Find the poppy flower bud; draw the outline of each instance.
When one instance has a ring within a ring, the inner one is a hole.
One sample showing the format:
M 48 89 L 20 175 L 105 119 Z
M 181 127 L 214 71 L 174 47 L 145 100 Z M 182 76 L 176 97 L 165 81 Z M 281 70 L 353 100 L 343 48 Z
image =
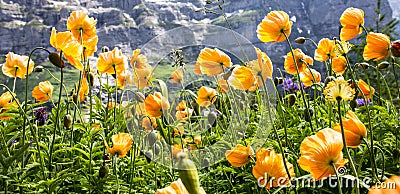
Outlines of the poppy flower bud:
M 141 103 L 143 103 L 145 100 L 145 95 L 144 97 L 143 93 L 139 92 L 136 92 L 134 95 L 135 100 L 136 100 Z
M 296 96 L 294 94 L 290 94 L 288 97 L 288 101 L 290 106 L 293 106 L 295 104 L 296 100 Z
M 94 83 L 94 77 L 95 77 L 94 73 L 90 72 L 89 73 L 87 79 L 88 80 L 88 84 L 93 87 Z
M 400 40 L 397 40 L 393 42 L 391 46 L 391 52 L 394 57 L 400 57 Z
M 39 65 L 35 67 L 34 68 L 34 72 L 42 72 L 44 68 L 43 66 Z
M 358 63 L 357 66 L 362 69 L 364 70 L 368 69 L 369 65 L 368 63 L 364 62 L 360 63 Z
M 202 161 L 202 166 L 207 168 L 205 169 L 207 170 L 210 165 L 210 159 L 208 158 L 204 158 Z
M 385 61 L 380 63 L 379 63 L 377 67 L 379 70 L 385 69 L 389 66 L 389 62 Z
M 72 119 L 71 115 L 67 114 L 64 116 L 64 125 L 68 131 L 68 128 L 69 130 L 72 124 Z
M 232 70 L 229 70 L 229 71 L 223 74 L 223 78 L 224 80 L 228 80 L 232 73 Z
M 325 86 L 330 82 L 336 79 L 335 78 L 334 76 L 329 76 L 325 79 L 324 84 Z
M 191 193 L 195 194 L 196 193 L 200 193 L 200 184 L 199 177 L 195 164 L 191 160 L 187 158 L 187 154 L 183 152 L 178 153 L 179 162 L 177 163 L 177 167 L 179 170 L 179 176 L 188 192 Z
M 149 145 L 152 146 L 155 144 L 158 138 L 158 136 L 156 132 L 152 131 L 147 135 L 148 139 Z
M 102 178 L 104 178 L 107 174 L 108 176 L 109 171 L 108 167 L 105 163 L 99 170 L 99 177 Z
M 353 112 L 354 110 L 358 105 L 357 101 L 354 99 L 350 101 L 350 107 L 352 108 Z
M 153 152 L 150 150 L 149 150 L 145 152 L 146 161 L 149 163 L 150 163 L 153 157 Z
M 207 116 L 208 121 L 214 128 L 217 124 L 216 119 L 217 121 L 217 116 L 215 112 L 211 111 Z
M 154 149 L 154 154 L 157 155 L 159 154 L 161 150 L 161 146 L 157 143 L 155 145 L 154 143 L 153 151 Z
M 64 62 L 61 58 L 59 54 L 55 52 L 51 52 L 48 56 L 49 59 L 51 63 L 57 67 L 62 68 L 64 68 L 66 66 Z
M 277 85 L 282 84 L 283 83 L 283 79 L 280 77 L 275 77 L 274 80 L 274 84 Z
M 109 48 L 107 46 L 103 46 L 105 47 L 102 47 L 101 51 L 104 53 L 105 52 L 109 52 Z
M 306 42 L 306 38 L 302 37 L 299 37 L 295 39 L 295 42 L 299 44 L 304 44 Z
M 105 162 L 110 162 L 111 159 L 109 153 L 105 153 L 103 156 L 104 163 Z

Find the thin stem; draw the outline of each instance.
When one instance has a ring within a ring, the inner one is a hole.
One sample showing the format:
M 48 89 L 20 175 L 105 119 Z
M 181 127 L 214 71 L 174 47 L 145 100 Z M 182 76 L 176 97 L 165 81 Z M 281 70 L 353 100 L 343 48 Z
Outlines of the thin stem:
M 285 36 L 287 42 L 290 49 L 291 54 L 293 58 L 293 60 L 295 64 L 297 76 L 296 75 L 299 86 L 303 102 L 306 108 L 307 112 L 310 117 L 311 113 L 309 109 L 309 106 L 305 99 L 304 90 L 301 83 L 302 83 L 300 79 L 300 74 L 298 66 L 294 53 L 293 48 L 288 38 L 288 37 L 284 31 L 282 29 L 281 33 Z M 311 118 L 309 121 L 310 127 L 312 132 L 314 131 L 313 126 Z
M 118 100 L 118 76 L 117 74 L 115 65 L 113 65 L 113 67 L 115 75 L 115 97 L 114 112 L 114 121 L 113 125 L 115 130 L 117 128 L 116 119 L 116 113 L 117 109 L 116 109 L 118 101 L 117 98 Z
M 335 172 L 335 174 L 337 178 L 338 182 L 338 186 L 339 194 L 342 194 L 341 182 L 340 179 L 339 174 L 336 168 L 336 167 L 332 161 L 331 164 Z
M 344 130 L 342 118 L 341 113 L 341 100 L 339 99 L 337 100 L 338 106 L 338 110 L 340 126 L 341 128 L 342 138 L 344 149 L 346 155 L 349 160 L 350 166 L 353 172 L 353 173 L 357 180 L 358 182 L 358 174 L 352 159 L 348 151 Z M 358 185 L 355 186 L 356 192 L 357 194 L 361 193 L 359 191 Z

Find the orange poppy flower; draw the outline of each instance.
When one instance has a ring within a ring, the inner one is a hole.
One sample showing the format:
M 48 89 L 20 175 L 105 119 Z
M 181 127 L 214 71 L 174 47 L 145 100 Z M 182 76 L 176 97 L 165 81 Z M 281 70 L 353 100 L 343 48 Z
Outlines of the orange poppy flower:
M 194 135 L 193 142 L 199 145 L 203 144 L 202 143 L 202 139 L 200 135 L 196 135 L 195 137 Z
M 321 80 L 321 74 L 317 71 L 313 69 L 309 68 L 308 67 L 305 71 L 300 73 L 300 78 L 302 82 L 303 82 L 306 87 L 308 87 L 314 84 L 315 83 L 319 83 Z
M 173 71 L 170 77 L 171 80 L 175 83 L 180 83 L 183 79 L 183 71 L 182 69 L 178 69 L 174 71 Z
M 346 101 L 352 100 L 354 98 L 355 90 L 351 87 L 349 83 L 345 81 L 343 77 L 339 77 L 334 80 L 329 82 L 326 86 L 323 92 L 326 99 L 331 102 L 336 102 L 337 100 Z
M 67 55 L 63 55 L 65 59 L 67 59 L 69 63 L 77 69 L 81 71 L 83 70 L 83 65 L 80 59 L 80 57 L 74 57 Z
M 200 65 L 200 69 L 202 73 L 207 75 L 210 76 L 215 76 L 224 72 L 224 68 L 232 66 L 231 65 L 231 60 L 229 56 L 217 48 L 213 49 L 207 48 L 203 48 L 205 49 L 202 49 L 198 57 L 197 61 Z
M 196 100 L 197 104 L 199 104 L 201 106 L 207 107 L 211 104 L 215 102 L 216 98 L 217 92 L 215 89 L 207 87 L 208 86 L 203 86 L 199 89 L 198 94 L 198 96 Z
M 194 66 L 194 73 L 197 75 L 201 75 L 202 74 L 201 69 L 200 62 L 196 61 L 195 65 Z
M 131 75 L 132 75 L 130 71 L 129 70 L 125 70 L 121 72 L 117 75 L 117 86 L 121 88 L 122 89 L 124 89 L 125 86 L 129 86 L 132 85 L 132 79 Z
M 71 31 L 74 37 L 79 41 L 81 40 L 81 31 L 83 40 L 87 40 L 95 36 L 96 36 L 96 25 L 97 21 L 93 18 L 89 18 L 87 14 L 83 11 L 79 10 L 80 11 L 73 11 L 68 18 L 67 23 L 67 30 Z
M 373 187 L 369 189 L 368 194 L 400 194 L 400 176 L 396 176 L 394 175 L 389 178 L 379 185 L 373 186 Z
M 359 79 L 357 83 L 359 88 L 360 88 L 361 91 L 367 99 L 370 99 L 373 94 L 375 93 L 375 89 L 371 86 L 369 85 L 364 81 L 360 79 Z M 360 94 L 359 92 L 359 96 L 362 96 L 361 92 Z
M 255 75 L 257 79 L 257 85 L 261 86 L 263 83 L 263 81 L 260 79 L 263 78 L 264 80 L 264 82 L 268 79 L 272 79 L 273 69 L 272 63 L 269 57 L 263 52 L 258 48 L 255 47 L 255 49 L 257 56 L 257 60 L 254 60 L 247 63 L 247 67 L 253 71 L 253 75 Z
M 97 50 L 98 37 L 97 35 L 87 40 L 85 40 L 83 41 L 83 45 L 85 57 L 87 60 L 88 56 L 93 56 L 94 54 Z
M 236 147 L 230 150 L 227 150 L 225 153 L 226 158 L 231 165 L 235 167 L 241 167 L 245 165 L 250 160 L 252 155 L 254 155 L 254 153 L 253 149 L 249 146 L 245 146 L 238 144 Z
M 179 106 L 176 106 L 176 112 L 175 117 L 177 120 L 186 121 L 186 118 L 192 115 L 193 111 L 193 109 L 189 108 L 186 106 L 186 102 L 184 100 L 182 101 L 177 105 Z
M 332 69 L 336 74 L 341 75 L 344 73 L 347 68 L 347 64 L 346 59 L 344 56 L 340 56 L 332 58 Z
M 310 172 L 312 177 L 317 180 L 320 180 L 331 175 L 335 174 L 335 169 L 346 164 L 348 160 L 343 158 L 343 154 L 341 150 L 343 149 L 343 144 L 342 140 L 341 133 L 329 128 L 326 128 L 319 131 L 314 135 L 308 137 L 303 140 L 300 147 L 300 152 L 301 156 L 298 161 L 298 163 L 303 170 Z
M 292 23 L 293 22 L 289 20 L 289 16 L 286 12 L 282 11 L 271 11 L 271 12 L 267 14 L 257 28 L 257 37 L 263 42 L 281 42 L 287 39 L 285 37 L 283 33 L 284 32 L 285 33 L 287 37 L 289 37 L 291 32 Z
M 44 81 L 46 82 L 40 82 L 38 86 L 35 86 L 32 92 L 32 96 L 36 99 L 37 102 L 45 102 L 49 100 L 52 96 L 52 93 L 54 88 L 52 84 L 48 81 Z
M 244 66 L 238 66 L 233 69 L 232 73 L 227 80 L 230 85 L 234 88 L 239 90 L 243 90 L 243 91 L 247 90 L 252 86 L 255 81 L 254 75 L 250 69 Z
M 159 92 L 155 92 L 153 96 L 153 94 L 150 94 L 146 97 L 145 102 L 145 108 L 147 115 L 153 117 L 160 118 L 164 111 L 168 110 L 170 105 L 167 98 L 162 96 L 163 95 Z
M 116 73 L 118 74 L 125 70 L 127 66 L 126 58 L 125 57 L 120 50 L 116 47 L 111 51 L 105 52 L 99 54 L 99 59 L 97 63 L 97 66 L 99 73 L 115 74 Z
M 17 77 L 23 79 L 26 77 L 26 74 L 30 74 L 33 70 L 34 66 L 34 63 L 31 58 L 29 65 L 29 69 L 27 69 L 27 65 L 29 57 L 27 56 L 23 56 L 9 52 L 6 56 L 6 61 L 2 66 L 2 70 L 3 74 L 9 77 L 15 78 Z
M 363 56 L 364 60 L 368 61 L 372 59 L 374 59 L 374 61 L 378 61 L 387 57 L 390 53 L 390 49 L 391 45 L 390 41 L 390 37 L 384 34 L 371 32 L 372 33 L 368 33 L 366 40 L 366 45 L 364 48 Z
M 130 149 L 133 142 L 133 139 L 131 135 L 127 133 L 120 133 L 112 136 L 111 139 L 113 143 L 113 147 L 111 148 L 110 148 L 105 140 L 104 139 L 104 143 L 109 153 L 114 156 L 116 155 L 120 158 L 124 158 Z
M 156 192 L 156 194 L 189 194 L 189 193 L 182 182 L 181 179 L 178 179 L 178 180 L 171 183 L 170 186 L 166 187 L 162 189 L 158 189 Z M 206 194 L 203 188 L 201 187 L 200 186 L 199 193 L 200 194 Z
M 307 67 L 308 66 L 313 65 L 313 59 L 310 57 L 304 54 L 301 49 L 298 48 L 294 50 L 294 57 L 296 61 L 298 68 L 299 73 L 304 71 Z M 291 52 L 290 52 L 286 55 L 284 63 L 284 67 L 287 73 L 292 74 L 292 75 L 297 74 L 295 61 L 293 60 L 293 56 Z
M 133 52 L 132 57 L 131 55 L 130 63 L 133 68 L 143 68 L 145 67 L 143 66 L 148 64 L 146 56 L 142 54 L 140 54 L 141 50 L 139 49 L 135 49 Z
M 340 40 L 345 41 L 346 41 L 350 40 L 354 38 L 358 35 L 362 33 L 362 25 L 364 25 L 364 14 L 363 10 L 356 8 L 350 7 L 345 10 L 342 14 L 340 18 L 340 22 L 342 26 L 340 33 Z
M 17 107 L 17 102 L 15 101 L 14 100 L 11 93 L 9 92 L 4 92 L 0 97 L 0 114 L 3 113 L 4 113 L 10 108 Z M 12 118 L 11 116 L 0 116 L 0 120 L 4 120 Z M 13 93 L 14 97 L 15 96 L 17 95 Z
M 142 89 L 148 86 L 151 79 L 151 77 L 153 70 L 152 66 L 148 64 L 144 64 L 142 68 L 134 68 L 134 72 L 133 74 L 135 85 L 140 89 Z
M 156 118 L 154 117 L 144 117 L 143 116 L 141 125 L 146 131 L 150 131 L 156 128 L 157 127 Z
M 225 79 L 221 78 L 220 77 L 217 81 L 218 85 L 217 90 L 217 92 L 223 94 L 228 92 L 229 91 L 229 87 L 227 81 Z
M 184 134 L 184 129 L 185 129 L 183 124 L 182 123 L 178 123 L 174 128 L 173 137 L 175 137 L 180 136 Z
M 254 167 L 253 165 L 252 173 L 257 180 L 260 186 L 264 186 L 268 189 L 272 187 L 284 186 L 290 184 L 289 177 L 284 166 L 282 154 L 278 154 L 273 150 L 269 150 L 262 148 L 257 151 L 256 156 L 256 163 Z M 295 177 L 293 165 L 286 161 L 287 166 L 291 177 Z
M 327 38 L 324 38 L 319 41 L 316 51 L 315 49 L 314 59 L 321 62 L 327 61 L 328 59 L 336 57 L 335 48 L 335 41 Z
M 354 113 L 350 110 L 347 114 L 348 119 L 342 119 L 346 142 L 347 146 L 350 147 L 355 148 L 359 146 L 362 142 L 363 139 L 367 137 L 367 131 L 365 126 Z M 340 123 L 336 123 L 333 129 L 339 132 L 341 132 L 341 130 Z

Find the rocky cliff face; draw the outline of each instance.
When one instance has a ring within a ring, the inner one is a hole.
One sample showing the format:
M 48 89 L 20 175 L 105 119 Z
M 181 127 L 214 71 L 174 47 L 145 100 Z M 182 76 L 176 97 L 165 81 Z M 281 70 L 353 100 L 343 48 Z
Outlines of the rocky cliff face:
M 205 6 L 205 0 L 80 0 L 12 0 L 0 0 L 0 53 L 2 57 L 9 51 L 21 54 L 28 54 L 34 47 L 39 46 L 50 48 L 49 41 L 51 27 L 55 27 L 59 32 L 66 29 L 66 20 L 72 10 L 86 9 L 90 16 L 96 18 L 99 38 L 98 47 L 107 46 L 111 48 L 115 46 L 121 47 L 128 56 L 133 49 L 139 48 L 154 37 L 161 34 L 170 29 L 192 23 L 206 23 L 227 26 L 221 15 L 201 12 L 194 12 Z M 288 51 L 285 43 L 271 44 L 264 44 L 257 39 L 256 32 L 257 25 L 270 10 L 285 10 L 294 22 L 290 39 L 294 40 L 297 37 L 302 36 L 311 38 L 317 41 L 325 37 L 331 38 L 339 35 L 339 18 L 342 12 L 348 7 L 355 7 L 362 8 L 365 12 L 366 25 L 374 25 L 376 1 L 369 1 L 357 0 L 353 1 L 345 0 L 293 0 L 289 1 L 269 0 L 225 0 L 223 8 L 234 30 L 248 39 L 255 45 L 261 48 L 274 59 L 279 61 Z M 387 0 L 382 0 L 382 14 L 386 15 L 385 21 L 392 19 L 392 10 Z M 312 56 L 311 46 L 296 45 L 305 50 L 306 53 Z M 215 6 L 213 11 L 219 11 Z

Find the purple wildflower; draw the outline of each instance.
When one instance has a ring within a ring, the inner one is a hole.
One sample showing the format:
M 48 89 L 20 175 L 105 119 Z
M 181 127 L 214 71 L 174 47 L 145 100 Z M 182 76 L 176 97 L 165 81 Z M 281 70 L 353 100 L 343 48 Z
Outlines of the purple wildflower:
M 365 106 L 366 104 L 364 99 L 358 98 L 360 99 L 356 99 L 356 101 L 359 107 L 360 106 Z M 368 105 L 372 103 L 371 102 L 368 98 L 366 101 Z
M 13 145 L 17 144 L 18 141 L 17 140 L 13 140 L 12 142 L 12 146 Z
M 42 107 L 38 109 L 34 112 L 35 117 L 38 122 L 39 127 L 40 126 L 44 125 L 47 120 L 47 115 L 46 108 Z
M 288 92 L 294 92 L 292 91 L 297 92 L 299 89 L 299 85 L 290 78 L 285 78 L 283 82 L 283 89 Z M 302 84 L 303 89 L 304 88 L 304 84 Z
M 34 146 L 31 144 L 35 141 L 32 139 L 29 140 L 30 144 L 30 147 Z

